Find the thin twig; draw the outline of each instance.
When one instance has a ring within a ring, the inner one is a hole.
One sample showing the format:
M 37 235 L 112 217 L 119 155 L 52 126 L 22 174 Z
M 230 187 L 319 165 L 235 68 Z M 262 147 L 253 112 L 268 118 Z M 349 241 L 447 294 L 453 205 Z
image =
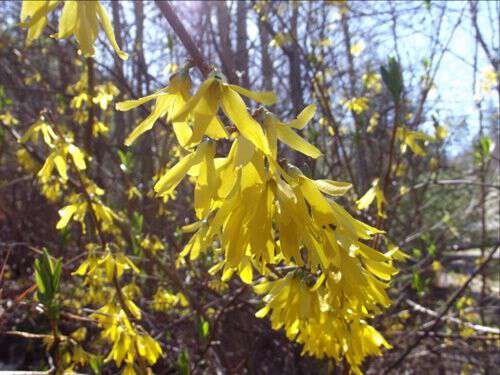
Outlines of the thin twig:
M 167 20 L 172 28 L 183 44 L 187 51 L 191 57 L 193 65 L 195 65 L 206 78 L 210 72 L 210 67 L 205 61 L 201 53 L 195 44 L 193 40 L 183 25 L 170 5 L 169 2 L 165 1 L 155 0 L 155 2 L 158 7 L 163 15 Z
M 474 278 L 481 273 L 486 266 L 491 260 L 498 249 L 498 246 L 492 250 L 488 256 L 476 269 L 469 277 L 464 283 L 450 298 L 443 309 L 436 318 L 431 326 L 425 330 L 423 334 L 416 339 L 398 358 L 395 362 L 390 365 L 384 372 L 384 374 L 389 374 L 393 370 L 399 366 L 404 360 L 415 348 L 419 346 L 422 341 L 429 336 L 431 332 L 435 330 L 443 318 L 447 313 L 456 301 L 467 288 Z

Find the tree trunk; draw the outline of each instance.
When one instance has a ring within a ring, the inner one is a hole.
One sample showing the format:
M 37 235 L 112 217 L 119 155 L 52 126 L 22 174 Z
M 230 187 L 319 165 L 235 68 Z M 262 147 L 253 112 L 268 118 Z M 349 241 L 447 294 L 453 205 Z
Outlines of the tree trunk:
M 249 59 L 247 44 L 247 13 L 248 3 L 244 0 L 240 0 L 237 4 L 237 43 L 236 66 L 241 75 L 239 80 L 241 85 L 245 87 L 249 87 L 249 77 L 248 73 Z
M 270 39 L 268 31 L 265 26 L 260 16 L 258 25 L 259 29 L 260 44 L 261 58 L 261 72 L 263 80 L 263 88 L 268 91 L 273 89 L 273 82 L 272 84 L 273 76 L 273 67 L 271 59 L 269 52 L 269 41 Z
M 224 1 L 220 1 L 216 3 L 217 22 L 219 37 L 219 47 L 218 51 L 222 64 L 222 70 L 230 82 L 236 84 L 238 83 L 238 79 L 235 73 L 235 62 L 230 38 L 231 22 L 230 13 Z
M 144 20 L 144 5 L 142 1 L 135 1 L 134 5 L 136 28 L 135 48 L 137 59 L 137 69 L 136 73 L 137 85 L 137 94 L 140 98 L 145 95 L 144 90 L 149 94 L 149 81 L 143 46 Z M 140 156 L 143 167 L 143 184 L 146 190 L 148 182 L 149 184 L 153 175 L 152 143 L 153 132 L 151 131 L 142 135 L 140 141 Z
M 354 140 L 356 156 L 357 166 L 358 186 L 363 193 L 368 187 L 368 169 L 366 155 L 365 138 L 366 140 L 366 126 L 364 126 L 363 122 L 362 114 L 357 114 L 352 110 L 352 115 L 354 119 L 355 131 Z M 354 98 L 357 96 L 355 83 L 356 81 L 353 56 L 351 50 L 351 42 L 347 15 L 342 13 L 341 23 L 344 39 L 344 44 L 346 51 L 348 65 L 349 85 L 349 91 L 350 99 Z
M 120 17 L 120 8 L 121 6 L 119 2 L 115 1 L 111 3 L 112 7 L 113 25 L 115 33 L 115 37 L 118 45 L 121 49 L 123 44 Z M 121 146 L 123 143 L 125 135 L 125 117 L 123 112 L 119 111 L 115 111 L 115 127 L 113 131 L 117 144 Z M 116 73 L 120 80 L 124 80 L 123 60 L 116 54 L 113 54 L 114 60 L 114 68 Z M 123 100 L 123 94 L 121 89 L 116 99 L 116 103 Z
M 303 110 L 304 104 L 302 92 L 301 77 L 301 68 L 299 51 L 293 47 L 288 55 L 289 59 L 289 70 L 290 88 L 293 108 L 293 112 L 296 116 Z M 294 6 L 292 15 L 290 31 L 292 35 L 292 40 L 297 40 L 298 7 Z

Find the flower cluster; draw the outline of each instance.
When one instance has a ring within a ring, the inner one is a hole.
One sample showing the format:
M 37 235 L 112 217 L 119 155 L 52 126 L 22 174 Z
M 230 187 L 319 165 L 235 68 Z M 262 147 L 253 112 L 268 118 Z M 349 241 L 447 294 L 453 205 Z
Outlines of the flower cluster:
M 284 328 L 289 338 L 304 345 L 304 352 L 320 357 L 329 356 L 339 360 L 344 355 L 356 373 L 365 356 L 381 354 L 381 346 L 390 347 L 381 335 L 365 322 L 391 303 L 385 291 L 391 278 L 397 271 L 393 265 L 393 255 L 381 253 L 364 243 L 381 231 L 353 218 L 336 200 L 351 188 L 349 183 L 309 178 L 294 166 L 283 161 L 279 155 L 280 145 L 284 144 L 312 158 L 320 157 L 322 153 L 295 131 L 303 129 L 315 115 L 314 105 L 306 107 L 299 116 L 288 123 L 282 121 L 262 106 L 251 115 L 241 95 L 265 105 L 273 104 L 277 99 L 272 92 L 256 92 L 226 83 L 222 75 L 214 73 L 204 81 L 193 96 L 189 95 L 190 79 L 185 69 L 172 77 L 169 86 L 150 96 L 117 104 L 118 109 L 127 110 L 151 100 L 156 99 L 153 113 L 136 128 L 128 139 L 128 145 L 145 131 L 152 128 L 156 120 L 163 117 L 172 125 L 184 153 L 179 161 L 158 178 L 154 188 L 159 197 L 172 197 L 177 187 L 188 174 L 194 182 L 194 207 L 197 221 L 184 227 L 182 231 L 193 234 L 179 256 L 195 260 L 203 253 L 212 252 L 221 259 L 209 270 L 212 274 L 222 270 L 222 279 L 227 280 L 235 271 L 244 283 L 252 284 L 256 271 L 266 279 L 255 288 L 259 294 L 266 294 L 264 308 L 256 314 L 263 318 L 270 310 L 273 329 Z M 227 155 L 218 155 L 218 139 L 228 139 L 232 144 Z M 219 114 L 219 108 L 228 121 L 225 125 Z

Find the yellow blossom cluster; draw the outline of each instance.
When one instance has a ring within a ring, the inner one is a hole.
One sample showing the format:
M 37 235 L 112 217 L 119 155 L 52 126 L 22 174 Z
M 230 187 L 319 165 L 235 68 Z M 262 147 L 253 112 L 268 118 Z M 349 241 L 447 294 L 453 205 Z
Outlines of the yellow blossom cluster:
M 256 287 L 259 294 L 265 294 L 265 307 L 257 313 L 260 318 L 272 310 L 271 320 L 275 329 L 284 328 L 290 338 L 304 345 L 304 352 L 320 357 L 329 356 L 339 360 L 344 355 L 356 373 L 366 355 L 380 355 L 382 346 L 390 347 L 381 335 L 365 322 L 391 303 L 385 291 L 392 276 L 397 273 L 391 254 L 383 254 L 364 243 L 381 231 L 353 218 L 336 200 L 351 188 L 349 183 L 309 178 L 294 166 L 279 157 L 280 143 L 313 158 L 321 157 L 321 152 L 295 131 L 304 129 L 315 115 L 315 105 L 308 106 L 294 119 L 287 124 L 262 107 L 252 114 L 248 110 L 242 95 L 265 105 L 273 104 L 277 99 L 272 92 L 255 92 L 227 83 L 222 75 L 213 72 L 201 85 L 194 95 L 189 94 L 191 83 L 187 71 L 183 71 L 172 76 L 169 86 L 150 96 L 117 104 L 118 110 L 128 110 L 155 98 L 154 110 L 129 136 L 126 144 L 131 144 L 139 135 L 152 128 L 155 121 L 163 117 L 173 128 L 183 151 L 179 161 L 158 178 L 154 188 L 158 196 L 170 198 L 187 174 L 194 183 L 194 207 L 197 221 L 184 227 L 184 233 L 193 233 L 180 255 L 195 261 L 202 253 L 212 251 L 221 259 L 209 272 L 213 274 L 222 269 L 222 280 L 228 280 L 235 271 L 244 283 L 253 284 L 255 271 L 267 279 Z M 219 155 L 217 144 L 218 139 L 228 139 L 232 144 L 227 155 Z M 219 116 L 220 108 L 229 122 L 224 123 Z M 276 270 L 291 269 L 286 275 Z

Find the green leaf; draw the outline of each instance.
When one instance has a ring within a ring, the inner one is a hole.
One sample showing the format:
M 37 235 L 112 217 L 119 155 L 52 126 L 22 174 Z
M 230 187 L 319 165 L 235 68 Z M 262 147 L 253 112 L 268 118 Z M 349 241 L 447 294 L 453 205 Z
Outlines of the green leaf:
M 478 152 L 479 150 L 481 156 L 485 159 L 489 157 L 494 148 L 494 143 L 490 137 L 486 136 L 482 136 L 479 141 L 478 144 Z
M 60 278 L 62 269 L 62 264 L 60 259 L 59 258 L 56 262 L 54 269 L 52 280 L 53 289 L 54 291 L 58 291 L 60 282 Z
M 117 153 L 120 159 L 120 169 L 124 172 L 128 173 L 133 167 L 133 152 L 129 151 L 118 150 Z
M 44 279 L 42 277 L 42 272 L 40 267 L 40 263 L 38 259 L 36 259 L 34 264 L 35 272 L 35 281 L 38 289 L 38 293 L 45 294 L 46 290 Z
M 200 318 L 197 322 L 197 331 L 200 337 L 205 339 L 206 338 L 208 337 L 209 331 L 209 322 L 202 318 Z
M 131 218 L 131 240 L 133 248 L 133 253 L 136 255 L 141 255 L 142 251 L 140 244 L 142 238 L 143 226 L 143 219 L 144 219 L 143 215 L 136 211 L 134 211 Z
M 431 256 L 435 256 L 436 254 L 436 247 L 434 243 L 432 243 L 427 247 L 427 251 Z
M 396 59 L 391 56 L 386 66 L 381 66 L 380 69 L 381 76 L 384 83 L 392 95 L 394 101 L 399 103 L 403 87 L 403 80 L 400 66 Z
M 177 364 L 179 369 L 179 374 L 184 375 L 188 375 L 190 374 L 189 363 L 189 355 L 186 349 L 183 349 L 181 353 L 179 355 L 177 360 Z
M 61 272 L 62 272 L 62 264 L 60 259 L 53 262 L 49 254 L 45 248 L 41 256 L 41 257 L 35 260 L 34 265 L 35 273 L 34 275 L 36 284 L 38 289 L 37 294 L 38 299 L 45 307 L 50 318 L 52 319 L 56 317 L 58 313 L 58 306 L 55 300 L 56 295 L 59 289 Z
M 412 276 L 412 287 L 416 290 L 419 295 L 422 295 L 423 291 L 423 284 L 420 276 L 419 273 L 415 272 L 414 272 Z
M 95 375 L 100 375 L 102 371 L 103 361 L 103 357 L 99 355 L 92 355 L 90 358 L 89 363 L 91 368 Z

